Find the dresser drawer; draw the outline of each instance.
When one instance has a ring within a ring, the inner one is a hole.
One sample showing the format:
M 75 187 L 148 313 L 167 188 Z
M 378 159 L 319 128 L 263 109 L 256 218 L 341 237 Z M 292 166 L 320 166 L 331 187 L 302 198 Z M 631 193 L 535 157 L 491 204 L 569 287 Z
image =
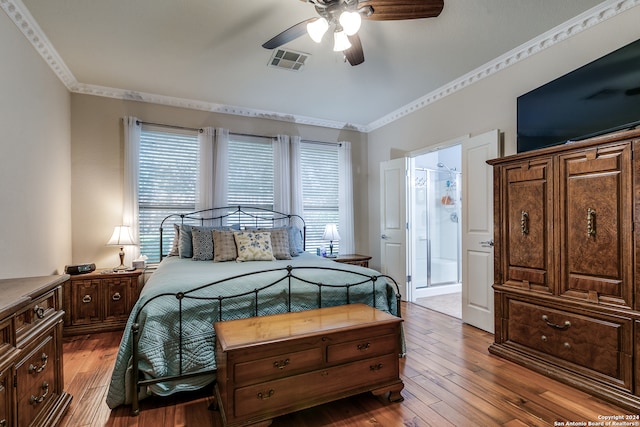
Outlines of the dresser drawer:
M 343 343 L 331 345 L 327 346 L 327 364 L 335 364 L 385 354 L 395 353 L 397 347 L 399 338 L 397 333 L 381 336 L 373 336 Z
M 16 391 L 18 406 L 20 425 L 29 425 L 43 407 L 47 406 L 47 401 L 56 394 L 55 349 L 55 340 L 54 340 L 53 332 L 44 338 L 41 343 L 30 352 L 26 358 L 22 359 L 16 367 L 17 386 Z
M 13 425 L 11 416 L 12 412 L 12 386 L 11 382 L 13 378 L 12 371 L 10 368 L 0 371 L 0 426 L 4 426 L 8 427 Z
M 58 294 L 56 290 L 52 290 L 31 302 L 31 303 L 28 307 L 16 314 L 15 319 L 16 337 L 18 341 L 25 335 L 38 325 L 53 316 L 58 312 L 59 303 L 58 302 Z
M 73 310 L 69 310 L 69 315 L 73 312 L 73 316 L 65 326 L 73 326 L 89 324 L 100 320 L 100 280 L 95 279 L 93 280 L 71 280 L 71 285 L 65 289 L 65 292 L 69 292 L 73 306 Z
M 233 414 L 237 417 L 243 417 L 255 414 L 275 414 L 292 406 L 299 405 L 301 401 L 313 402 L 338 393 L 347 393 L 359 387 L 370 389 L 378 383 L 382 384 L 398 378 L 397 357 L 396 353 L 372 358 L 338 366 L 236 389 L 234 397 L 235 406 Z M 298 406 L 295 409 L 302 409 Z
M 631 370 L 631 353 L 632 325 L 631 320 L 618 318 L 597 317 L 588 317 L 581 315 L 515 300 L 509 300 L 508 340 L 562 359 L 625 382 L 631 381 L 625 377 Z
M 15 335 L 13 334 L 14 328 L 12 318 L 0 322 L 0 356 L 7 355 L 15 350 Z
M 237 363 L 234 368 L 234 380 L 237 385 L 258 383 L 295 374 L 301 372 L 309 371 L 321 368 L 323 363 L 323 353 L 321 347 L 317 347 L 301 351 L 282 354 L 252 361 Z

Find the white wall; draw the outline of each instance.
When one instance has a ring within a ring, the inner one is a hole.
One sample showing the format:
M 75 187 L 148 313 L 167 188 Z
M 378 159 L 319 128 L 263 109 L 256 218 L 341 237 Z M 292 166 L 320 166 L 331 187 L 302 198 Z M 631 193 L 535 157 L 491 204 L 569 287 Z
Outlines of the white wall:
M 515 153 L 516 117 L 516 100 L 518 96 L 640 38 L 640 7 L 636 7 L 575 35 L 469 86 L 430 105 L 370 133 L 368 142 L 369 166 L 369 230 L 370 238 L 369 253 L 373 258 L 370 264 L 375 268 L 380 268 L 380 227 L 379 162 L 397 157 L 398 152 L 410 152 L 451 140 L 466 134 L 477 135 L 495 128 L 504 132 L 505 154 Z
M 5 13 L 0 12 L 0 234 L 0 278 L 9 278 L 55 274 L 63 272 L 65 264 L 71 260 L 71 214 L 70 210 L 71 186 L 70 153 L 70 97 L 68 91 Z

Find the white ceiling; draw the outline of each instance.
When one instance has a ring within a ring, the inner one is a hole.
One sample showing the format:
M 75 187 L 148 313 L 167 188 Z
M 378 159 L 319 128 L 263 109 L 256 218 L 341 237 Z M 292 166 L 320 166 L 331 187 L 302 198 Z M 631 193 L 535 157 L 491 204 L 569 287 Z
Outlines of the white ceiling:
M 437 18 L 403 21 L 364 21 L 360 33 L 366 62 L 354 67 L 345 62 L 341 54 L 333 52 L 330 37 L 326 36 L 321 44 L 316 44 L 306 35 L 282 47 L 310 54 L 307 65 L 299 72 L 266 67 L 272 52 L 262 48 L 261 44 L 292 25 L 316 15 L 313 5 L 296 0 L 23 0 L 1 0 L 1 5 L 44 57 L 53 54 L 50 64 L 70 90 L 108 96 L 119 96 L 224 112 L 269 116 L 332 126 L 347 126 L 366 130 L 371 124 L 531 40 L 599 4 L 602 0 L 446 0 L 443 12 Z

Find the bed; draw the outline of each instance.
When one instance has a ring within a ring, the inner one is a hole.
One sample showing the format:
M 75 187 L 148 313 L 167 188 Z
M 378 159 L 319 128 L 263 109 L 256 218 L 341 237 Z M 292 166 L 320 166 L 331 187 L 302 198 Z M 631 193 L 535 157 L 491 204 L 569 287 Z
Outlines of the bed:
M 178 392 L 195 390 L 206 386 L 216 379 L 214 322 L 354 303 L 365 303 L 400 317 L 400 297 L 398 285 L 393 279 L 367 268 L 339 263 L 304 252 L 306 229 L 302 217 L 261 209 L 236 206 L 172 215 L 163 220 L 160 228 L 161 242 L 167 239 L 166 230 L 175 230 L 173 242 L 167 256 L 163 255 L 165 244 L 160 244 L 161 261 L 143 288 L 127 322 L 113 371 L 106 402 L 111 409 L 123 404 L 131 404 L 133 413 L 138 414 L 140 399 L 150 395 L 166 396 Z M 229 254 L 216 256 L 216 251 L 224 253 L 224 233 Z M 206 240 L 208 235 L 212 235 L 212 247 L 197 240 Z M 271 259 L 262 252 L 265 247 L 271 247 Z M 233 237 L 235 251 L 232 259 L 230 233 Z M 191 237 L 191 252 L 186 248 Z M 191 229 L 192 235 L 184 232 Z

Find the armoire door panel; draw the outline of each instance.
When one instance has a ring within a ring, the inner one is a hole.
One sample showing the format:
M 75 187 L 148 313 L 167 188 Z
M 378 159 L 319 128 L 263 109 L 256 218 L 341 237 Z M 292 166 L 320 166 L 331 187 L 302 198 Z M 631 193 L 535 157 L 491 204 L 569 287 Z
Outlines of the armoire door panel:
M 630 164 L 631 146 L 626 144 L 598 150 L 590 150 L 560 157 L 560 177 L 561 222 L 560 245 L 562 252 L 561 273 L 562 295 L 587 299 L 596 302 L 606 302 L 630 307 L 632 283 L 632 208 L 631 169 L 624 166 Z
M 506 170 L 505 218 L 507 222 L 506 230 L 505 259 L 507 263 L 505 284 L 520 287 L 547 292 L 551 292 L 550 273 L 552 266 L 552 260 L 550 252 L 552 233 L 547 224 L 550 218 L 550 200 L 552 188 L 550 179 L 551 167 L 551 159 L 534 163 L 527 161 Z

